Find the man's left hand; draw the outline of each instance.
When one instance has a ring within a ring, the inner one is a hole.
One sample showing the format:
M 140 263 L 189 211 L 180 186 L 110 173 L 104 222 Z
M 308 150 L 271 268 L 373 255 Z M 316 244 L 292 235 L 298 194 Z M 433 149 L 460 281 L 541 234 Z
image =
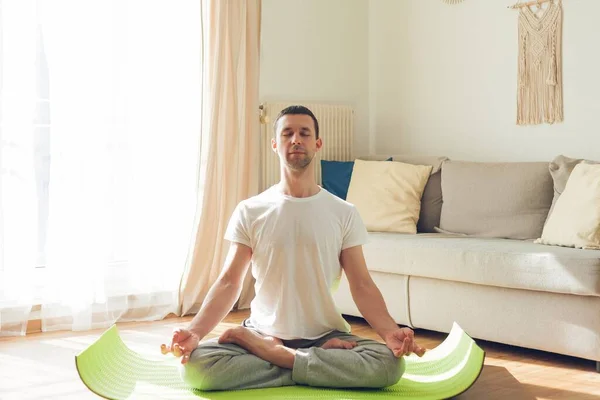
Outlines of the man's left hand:
M 412 329 L 404 327 L 406 328 L 399 328 L 386 335 L 385 340 L 387 347 L 392 350 L 392 351 L 396 357 L 400 357 L 414 353 L 421 357 L 425 353 L 426 349 L 418 345 L 414 340 L 414 333 Z

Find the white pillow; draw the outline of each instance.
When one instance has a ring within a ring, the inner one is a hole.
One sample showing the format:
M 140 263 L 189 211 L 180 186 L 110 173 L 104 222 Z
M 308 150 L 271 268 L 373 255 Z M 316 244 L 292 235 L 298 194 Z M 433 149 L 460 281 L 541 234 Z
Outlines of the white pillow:
M 366 161 L 357 159 L 354 163 L 351 179 L 346 200 L 355 205 L 366 226 L 368 231 L 408 233 L 415 234 L 421 206 L 421 197 L 433 166 L 414 165 L 391 161 Z
M 552 212 L 549 216 L 542 233 L 542 237 L 536 240 L 536 243 L 586 249 L 600 249 L 600 165 L 581 163 L 576 165 L 568 179 L 565 189 L 557 201 Z

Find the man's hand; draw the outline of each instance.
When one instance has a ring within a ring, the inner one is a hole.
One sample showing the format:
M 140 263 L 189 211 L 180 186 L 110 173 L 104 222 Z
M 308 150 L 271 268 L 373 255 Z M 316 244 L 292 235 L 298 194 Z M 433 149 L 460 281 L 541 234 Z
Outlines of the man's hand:
M 425 348 L 420 347 L 414 340 L 414 333 L 412 329 L 408 328 L 399 328 L 391 332 L 385 337 L 385 341 L 388 348 L 391 349 L 396 357 L 400 357 L 414 353 L 421 357 L 425 352 Z
M 161 349 L 163 353 L 172 352 L 177 357 L 181 357 L 181 363 L 186 364 L 189 360 L 191 354 L 198 346 L 200 339 L 198 335 L 187 329 L 180 328 L 175 330 L 174 330 L 170 346 L 162 345 Z
M 191 354 L 197 347 L 201 339 L 207 335 L 219 324 L 232 308 L 240 294 L 244 278 L 249 267 L 252 255 L 252 248 L 239 243 L 232 243 L 227 254 L 224 266 L 216 282 L 212 285 L 205 298 L 201 307 L 187 327 L 174 330 L 170 345 L 161 344 L 161 352 L 165 354 L 172 352 L 177 358 L 182 357 L 181 363 L 186 364 L 189 360 Z
M 361 246 L 354 246 L 341 251 L 340 261 L 346 275 L 354 301 L 362 315 L 375 330 L 397 357 L 414 353 L 421 356 L 425 353 L 425 349 L 417 345 L 414 341 L 414 332 L 409 328 L 399 328 L 388 312 L 383 296 L 373 281 L 367 268 Z

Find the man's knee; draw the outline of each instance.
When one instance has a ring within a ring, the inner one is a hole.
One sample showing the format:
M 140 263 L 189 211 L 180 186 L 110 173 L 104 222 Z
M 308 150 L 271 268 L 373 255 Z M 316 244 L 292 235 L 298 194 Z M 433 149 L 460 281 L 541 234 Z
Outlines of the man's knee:
M 384 359 L 384 363 L 386 371 L 387 381 L 385 386 L 390 386 L 396 384 L 401 378 L 405 371 L 405 361 L 403 357 L 399 358 L 395 357 L 392 353 Z
M 387 346 L 381 344 L 375 346 L 374 350 L 377 354 L 376 359 L 376 364 L 374 367 L 374 380 L 371 386 L 376 387 L 387 387 L 396 384 L 401 378 L 405 370 L 405 359 L 394 356 L 393 352 L 387 348 Z
M 188 362 L 180 367 L 180 374 L 183 381 L 190 386 L 202 391 L 221 390 L 229 389 L 234 383 L 230 374 L 225 370 L 232 367 L 231 359 L 237 355 L 239 355 L 229 350 L 201 347 L 194 350 L 190 356 Z
M 203 357 L 197 348 L 192 353 L 187 363 L 180 366 L 180 374 L 182 379 L 187 385 L 200 390 L 214 390 L 215 386 L 214 377 L 211 376 L 213 370 L 209 367 L 216 362 L 207 357 Z

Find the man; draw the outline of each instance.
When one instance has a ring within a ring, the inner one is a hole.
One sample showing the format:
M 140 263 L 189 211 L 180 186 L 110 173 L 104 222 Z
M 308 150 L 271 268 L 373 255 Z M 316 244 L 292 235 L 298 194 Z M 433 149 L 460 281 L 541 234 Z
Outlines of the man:
M 355 207 L 316 185 L 313 159 L 322 146 L 317 119 L 309 109 L 301 106 L 292 106 L 283 110 L 274 122 L 275 136 L 272 140 L 272 148 L 280 157 L 281 181 L 264 192 L 240 203 L 234 212 L 225 235 L 231 244 L 222 272 L 208 294 L 201 308 L 188 327 L 174 332 L 169 349 L 182 356 L 182 377 L 190 385 L 202 390 L 246 389 L 300 384 L 325 387 L 385 387 L 396 383 L 404 371 L 403 356 L 413 353 L 422 356 L 425 350 L 414 342 L 414 332 L 409 328 L 399 328 L 390 316 L 380 292 L 370 277 L 363 255 L 362 246 L 367 240 L 367 231 Z M 342 267 L 348 280 L 353 298 L 363 316 L 383 340 L 385 344 L 351 335 L 349 326 L 337 310 L 331 292 L 341 277 Z M 250 316 L 241 326 L 228 329 L 218 338 L 199 344 L 200 340 L 217 326 L 232 308 L 240 293 L 244 277 L 250 264 L 256 281 Z

